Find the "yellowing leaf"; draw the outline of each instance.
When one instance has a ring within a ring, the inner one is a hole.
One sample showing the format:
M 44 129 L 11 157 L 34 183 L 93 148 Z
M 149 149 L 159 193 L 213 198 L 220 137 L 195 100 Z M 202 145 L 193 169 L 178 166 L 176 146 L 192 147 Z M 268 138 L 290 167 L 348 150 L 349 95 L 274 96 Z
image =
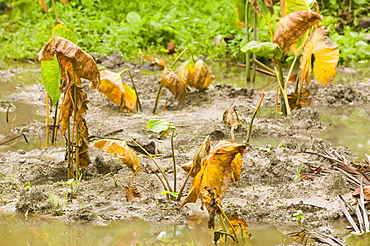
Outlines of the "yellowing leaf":
M 203 142 L 202 144 L 193 158 L 193 160 L 192 161 L 181 166 L 187 173 L 193 168 L 190 174 L 190 176 L 194 178 L 201 169 L 201 163 L 204 158 L 210 153 L 211 144 L 208 136 Z
M 186 85 L 179 78 L 173 70 L 169 68 L 165 68 L 162 72 L 159 77 L 159 81 L 162 85 L 163 86 L 169 89 L 172 94 L 182 103 L 184 103 L 185 98 L 186 94 Z
M 212 72 L 209 68 L 204 62 L 204 61 L 200 59 L 198 60 L 197 60 L 194 66 L 194 80 L 192 81 L 188 81 L 188 85 L 195 88 L 200 90 L 205 88 L 209 86 L 212 82 L 215 77 Z
M 284 16 L 279 19 L 279 23 L 274 34 L 273 42 L 279 44 L 282 49 L 284 54 L 288 52 L 290 48 L 293 44 L 297 43 L 300 38 L 303 37 L 307 30 L 312 26 L 319 23 L 322 19 L 322 16 L 314 12 L 310 11 L 297 11 Z
M 131 202 L 135 201 L 139 201 L 141 198 L 141 194 L 136 186 L 134 187 L 125 187 L 126 197 L 126 201 L 130 203 Z
M 138 157 L 132 149 L 127 145 L 126 141 L 113 140 L 109 139 L 103 139 L 96 142 L 95 142 L 93 146 L 117 157 L 128 167 L 134 172 L 140 167 L 140 163 Z
M 39 4 L 41 8 L 42 8 L 45 13 L 48 13 L 48 8 L 45 2 L 45 0 L 39 0 Z
M 234 107 L 228 108 L 223 114 L 223 122 L 224 122 L 229 125 L 232 129 L 237 129 L 239 125 L 241 125 L 242 124 L 239 119 L 234 118 L 233 113 L 235 113 L 236 115 L 235 109 L 235 105 Z
M 193 60 L 191 59 L 189 59 L 181 64 L 176 70 L 175 72 L 178 76 L 181 81 L 187 85 L 194 84 L 194 79 L 195 74 L 194 65 L 195 65 Z
M 294 12 L 303 10 L 308 11 L 312 10 L 311 9 L 307 1 L 308 0 L 281 0 L 280 3 L 281 3 L 280 14 L 282 17 Z
M 106 70 L 102 70 L 100 73 L 101 80 L 100 81 L 100 86 L 99 91 L 105 94 L 108 98 L 110 100 L 118 105 L 123 109 L 127 109 L 131 111 L 131 112 L 135 112 L 137 100 L 137 97 L 135 92 L 131 87 L 126 84 L 122 82 L 121 75 L 117 73 Z
M 248 227 L 245 220 L 238 215 L 237 213 L 233 213 L 232 215 L 228 216 L 230 222 L 234 229 L 235 233 L 235 234 L 239 234 L 239 231 L 242 230 L 245 238 L 249 238 L 249 234 L 247 229 Z M 233 231 L 232 230 L 229 225 L 229 231 Z
M 89 80 L 91 83 L 91 88 L 96 89 L 99 85 L 100 77 L 97 66 L 95 62 L 92 57 L 76 45 L 70 41 L 66 39 L 59 37 L 54 37 L 47 43 L 44 46 L 38 54 L 39 61 L 46 61 L 54 59 L 54 54 L 56 54 L 61 70 L 62 75 L 69 74 L 76 74 L 76 78 L 78 83 L 80 83 L 80 79 L 83 78 Z M 70 82 L 74 83 L 73 82 L 72 78 L 68 78 Z M 63 84 L 66 84 L 65 81 L 63 81 Z M 64 80 L 67 78 L 64 76 Z
M 240 175 L 239 164 L 240 162 L 232 167 L 232 163 L 238 153 L 242 156 L 245 152 L 246 146 L 242 144 L 232 143 L 225 141 L 220 141 L 218 145 L 204 158 L 201 164 L 201 169 L 195 177 L 194 179 L 188 195 L 182 203 L 181 207 L 187 203 L 195 203 L 199 197 L 202 201 L 202 206 L 209 204 L 210 196 L 217 200 L 221 201 L 226 193 L 228 186 L 232 179 L 232 172 L 236 171 L 235 176 L 236 177 Z M 209 192 L 214 189 L 215 191 Z
M 332 42 L 328 36 L 328 31 L 326 26 L 320 26 L 311 35 L 306 42 L 300 66 L 300 80 L 302 83 L 305 79 L 307 86 L 310 81 L 311 63 L 311 59 L 312 53 L 315 57 L 314 66 L 314 76 L 316 80 L 320 85 L 324 85 L 331 84 L 336 74 L 336 69 L 338 62 L 339 58 L 339 54 L 338 45 Z
M 290 93 L 292 94 L 287 95 L 290 108 L 293 109 L 297 109 L 301 108 L 302 105 L 309 105 L 311 101 L 310 97 L 309 99 L 310 93 L 308 90 L 303 90 L 300 96 L 300 99 L 298 103 L 297 101 L 298 97 L 298 93 Z

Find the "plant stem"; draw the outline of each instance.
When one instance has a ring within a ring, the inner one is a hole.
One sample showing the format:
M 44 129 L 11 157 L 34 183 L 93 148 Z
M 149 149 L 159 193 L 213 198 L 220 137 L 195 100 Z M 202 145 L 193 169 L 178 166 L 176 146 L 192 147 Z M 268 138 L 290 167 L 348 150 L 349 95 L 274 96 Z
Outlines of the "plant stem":
M 57 126 L 58 128 L 57 124 L 58 112 L 59 105 L 59 101 L 57 101 L 55 107 L 55 113 L 53 122 L 52 133 L 52 138 L 51 142 L 53 143 L 56 142 L 57 132 Z
M 52 6 L 54 13 L 56 21 L 57 22 L 59 22 L 59 19 L 58 14 L 56 9 L 55 0 L 50 1 L 52 2 Z
M 232 224 L 225 213 L 221 206 L 219 204 L 217 205 L 219 209 L 220 210 L 222 215 L 227 222 L 230 226 L 232 230 L 233 236 L 234 234 L 235 242 L 238 243 L 239 241 L 233 226 Z
M 46 145 L 50 144 L 49 143 L 49 133 L 50 127 L 49 129 L 50 119 L 50 113 L 49 98 L 48 94 L 45 90 L 45 98 L 46 116 L 45 114 L 46 120 Z
M 170 68 L 172 68 L 175 64 L 186 51 L 189 51 L 191 53 L 192 59 L 195 63 L 193 52 L 192 54 L 192 52 L 189 48 L 185 48 L 177 57 L 172 63 L 169 67 Z
M 246 41 L 248 44 L 249 40 L 249 5 L 250 5 L 248 0 L 246 0 L 245 15 L 246 33 Z M 250 51 L 246 52 L 246 79 L 247 83 L 250 82 L 251 78 L 250 67 Z
M 139 144 L 134 140 L 132 139 L 128 139 L 125 141 L 131 141 L 137 145 L 139 147 L 146 153 L 156 166 L 161 173 L 166 182 L 169 191 L 172 192 L 172 191 L 168 178 L 167 180 L 167 176 L 164 173 L 162 169 L 152 156 L 152 155 L 147 152 L 146 149 L 145 149 Z
M 133 77 L 130 70 L 129 69 L 125 69 L 123 70 L 118 74 L 122 75 L 122 74 L 127 71 L 129 74 L 132 84 L 132 86 L 135 92 L 137 97 L 137 102 L 140 110 L 142 113 L 142 109 L 141 104 L 139 99 L 139 95 L 136 88 L 135 83 L 133 79 Z
M 259 65 L 275 75 L 276 77 L 276 73 L 275 70 L 274 70 L 261 62 L 258 60 L 253 58 L 253 62 L 257 63 Z
M 249 144 L 250 137 L 252 129 L 253 122 L 256 115 L 263 101 L 265 94 L 266 93 L 262 92 L 261 97 L 257 106 L 252 115 L 252 116 L 248 129 L 246 144 Z
M 278 70 L 276 71 L 277 75 L 278 83 L 280 87 L 281 97 L 281 110 L 285 117 L 286 116 L 289 114 L 290 114 L 290 108 L 286 92 L 285 88 L 284 77 L 283 75 L 281 62 L 278 59 L 277 63 L 277 67 L 274 67 Z
M 258 14 L 254 13 L 253 26 L 253 38 L 256 42 L 257 40 L 257 15 Z M 254 84 L 256 77 L 256 64 L 257 63 L 253 62 L 252 74 L 252 78 L 251 80 Z M 253 61 L 256 60 L 256 55 L 257 54 L 253 53 Z
M 174 145 L 173 141 L 176 129 L 172 129 L 171 143 L 172 155 L 173 161 L 173 165 L 174 181 L 174 192 L 176 192 L 177 188 L 176 184 L 177 174 L 176 165 L 176 161 L 174 149 Z
M 163 86 L 164 85 L 160 84 L 158 89 L 155 102 L 153 110 L 153 112 L 151 113 L 155 114 L 156 112 L 157 107 L 160 96 Z
M 73 167 L 71 159 L 71 141 L 70 137 L 71 133 L 70 128 L 70 119 L 68 119 L 68 123 L 67 136 L 67 150 L 68 166 L 68 179 L 70 179 L 74 177 L 73 172 Z
M 74 70 L 72 66 L 73 76 L 74 90 L 73 94 L 74 93 L 73 97 L 74 97 L 74 119 L 73 124 L 75 131 L 75 136 L 76 134 L 75 141 L 75 150 L 74 155 L 75 153 L 76 174 L 78 175 L 77 177 L 78 179 L 79 167 L 79 161 L 80 139 L 78 127 L 77 114 L 77 110 L 79 110 L 77 107 L 78 100 L 77 97 L 77 88 L 76 75 Z

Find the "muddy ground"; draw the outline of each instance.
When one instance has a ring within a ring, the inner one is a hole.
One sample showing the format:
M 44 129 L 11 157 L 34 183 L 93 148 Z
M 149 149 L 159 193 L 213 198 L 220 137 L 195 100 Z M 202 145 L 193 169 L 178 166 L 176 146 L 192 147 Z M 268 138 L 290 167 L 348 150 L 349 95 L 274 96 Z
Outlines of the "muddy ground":
M 339 84 L 321 87 L 312 82 L 310 87 L 312 100 L 311 105 L 295 111 L 287 117 L 277 117 L 273 114 L 268 117 L 257 116 L 254 122 L 251 140 L 245 153 L 240 182 L 231 184 L 222 203 L 227 213 L 236 212 L 247 221 L 268 221 L 272 224 L 283 222 L 299 223 L 292 214 L 300 210 L 304 212 L 303 227 L 339 237 L 332 224 L 343 217 L 338 201 L 338 195 L 343 195 L 351 204 L 355 202 L 345 179 L 340 173 L 335 173 L 311 180 L 298 181 L 299 168 L 304 172 L 309 172 L 308 164 L 332 169 L 332 162 L 313 154 L 306 153 L 307 150 L 321 152 L 321 147 L 325 147 L 331 151 L 350 159 L 354 157 L 345 146 L 333 146 L 317 136 L 324 129 L 314 105 L 337 106 L 352 104 L 367 104 L 370 98 L 370 89 L 363 83 L 348 85 Z M 116 158 L 91 146 L 90 155 L 92 162 L 85 171 L 77 192 L 71 197 L 71 188 L 67 184 L 67 162 L 65 158 L 66 147 L 48 147 L 27 152 L 21 149 L 15 152 L 0 153 L 0 213 L 36 213 L 48 216 L 55 216 L 64 221 L 87 221 L 99 224 L 107 224 L 115 220 L 129 220 L 142 219 L 150 223 L 185 224 L 188 218 L 196 216 L 207 217 L 207 213 L 199 209 L 201 203 L 189 204 L 179 210 L 180 202 L 167 200 L 159 193 L 164 190 L 155 175 L 144 170 L 136 176 L 131 185 L 138 188 L 142 196 L 139 201 L 127 202 L 124 188 L 132 178 L 132 172 Z M 164 119 L 176 126 L 177 132 L 175 139 L 175 155 L 177 166 L 177 182 L 180 186 L 187 174 L 179 166 L 191 160 L 205 138 L 210 135 L 213 146 L 219 140 L 230 140 L 230 128 L 222 120 L 223 112 L 234 105 L 243 124 L 235 133 L 236 140 L 241 143 L 245 141 L 251 116 L 262 94 L 255 89 L 237 88 L 228 85 L 214 84 L 204 91 L 193 90 L 187 93 L 185 104 L 179 104 L 165 88 L 156 115 L 151 114 L 158 86 L 157 76 L 144 76 L 140 74 L 141 66 L 128 63 L 117 54 L 110 57 L 95 55 L 99 65 L 103 65 L 116 72 L 129 67 L 133 73 L 139 93 L 143 111 L 135 114 L 120 111 L 120 107 L 109 101 L 96 91 L 85 86 L 90 101 L 86 118 L 90 135 L 101 136 L 116 130 L 123 130 L 109 137 L 124 139 L 135 139 L 144 145 L 154 140 L 157 153 L 156 159 L 165 171 L 172 183 L 173 177 L 170 137 L 162 138 L 145 128 L 149 119 Z M 42 84 L 19 88 L 12 98 L 23 98 L 40 108 L 39 113 L 43 115 L 45 109 L 44 90 Z M 28 125 L 14 129 L 14 133 L 25 133 L 36 136 L 45 131 L 44 122 L 34 122 Z M 257 146 L 253 144 L 255 138 L 278 138 L 283 140 L 278 148 L 270 146 Z M 261 107 L 273 109 L 275 102 L 275 91 L 268 91 Z M 138 153 L 142 165 L 157 169 L 147 156 Z M 130 84 L 128 74 L 123 74 L 124 81 Z M 9 76 L 6 71 L 2 71 L 2 75 Z M 31 187 L 23 187 L 28 181 Z M 346 72 L 356 72 L 342 68 Z M 167 103 L 165 111 L 161 108 Z

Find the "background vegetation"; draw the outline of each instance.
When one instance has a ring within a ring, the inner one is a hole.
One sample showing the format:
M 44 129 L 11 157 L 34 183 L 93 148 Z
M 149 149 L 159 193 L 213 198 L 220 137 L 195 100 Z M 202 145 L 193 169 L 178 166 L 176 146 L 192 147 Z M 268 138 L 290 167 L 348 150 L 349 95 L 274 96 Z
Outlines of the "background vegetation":
M 236 1 L 223 0 L 215 1 L 194 1 L 190 0 L 176 1 L 161 0 L 151 1 L 128 1 L 114 0 L 110 1 L 94 0 L 72 0 L 65 5 L 57 0 L 55 4 L 60 21 L 77 34 L 80 47 L 88 52 L 97 52 L 103 54 L 110 54 L 115 50 L 120 51 L 126 59 L 132 60 L 142 53 L 164 55 L 167 51 L 164 47 L 172 40 L 176 40 L 176 50 L 181 50 L 188 47 L 198 56 L 207 54 L 213 58 L 232 58 L 242 61 L 245 55 L 239 51 L 240 43 L 244 36 L 244 30 L 239 30 L 237 25 L 235 11 Z M 1 50 L 0 65 L 13 60 L 28 59 L 36 59 L 36 54 L 50 38 L 51 30 L 56 22 L 51 2 L 47 0 L 46 3 L 49 8 L 49 13 L 44 13 L 36 0 L 3 1 L 0 7 L 0 44 Z M 331 39 L 338 43 L 341 53 L 341 63 L 348 63 L 361 60 L 370 60 L 370 46 L 365 40 L 366 30 L 355 29 L 360 17 L 369 15 L 369 2 L 365 0 L 356 0 L 351 8 L 356 10 L 353 15 L 354 20 L 346 20 L 346 14 L 334 0 L 329 1 L 318 1 L 324 16 L 323 24 L 328 25 L 331 32 Z M 272 16 L 267 16 L 262 21 L 258 36 L 261 41 L 270 41 L 266 20 Z M 220 44 L 215 46 L 215 40 L 218 35 L 223 35 Z M 345 11 L 348 7 L 346 1 L 341 1 Z

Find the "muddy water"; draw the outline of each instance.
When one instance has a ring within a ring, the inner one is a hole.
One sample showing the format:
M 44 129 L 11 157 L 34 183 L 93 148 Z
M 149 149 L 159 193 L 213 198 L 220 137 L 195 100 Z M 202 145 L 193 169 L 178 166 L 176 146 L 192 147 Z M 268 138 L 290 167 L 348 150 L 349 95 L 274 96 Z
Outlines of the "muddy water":
M 207 230 L 206 221 L 189 225 L 155 226 L 150 225 L 141 220 L 129 222 L 114 222 L 108 226 L 101 226 L 77 223 L 69 224 L 53 220 L 43 220 L 36 216 L 29 216 L 26 218 L 22 215 L 0 215 L 0 245 L 31 245 L 35 246 L 54 245 L 99 245 L 101 246 L 116 245 L 213 245 L 213 230 Z M 249 231 L 253 236 L 248 245 L 259 246 L 266 246 L 292 243 L 292 239 L 279 230 L 275 227 L 264 224 L 260 224 Z

